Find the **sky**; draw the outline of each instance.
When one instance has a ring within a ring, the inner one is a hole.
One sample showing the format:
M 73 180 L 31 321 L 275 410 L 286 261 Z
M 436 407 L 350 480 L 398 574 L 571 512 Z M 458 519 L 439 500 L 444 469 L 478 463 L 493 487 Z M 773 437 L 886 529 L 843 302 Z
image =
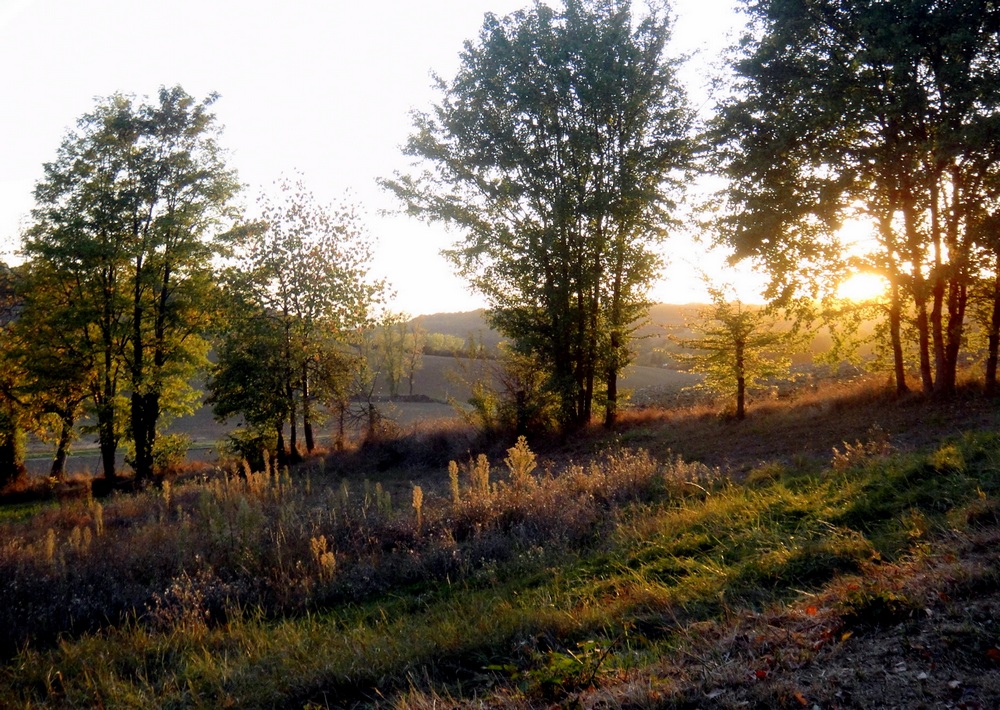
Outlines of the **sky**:
M 399 208 L 393 197 L 379 188 L 375 181 L 409 165 L 400 148 L 411 130 L 411 110 L 428 110 L 437 97 L 431 86 L 432 71 L 446 78 L 455 73 L 463 42 L 476 37 L 486 11 L 500 16 L 529 5 L 531 0 L 289 0 L 280 3 L 247 0 L 0 0 L 0 252 L 0 259 L 16 259 L 17 236 L 32 206 L 31 190 L 75 119 L 94 108 L 96 98 L 119 92 L 153 97 L 160 86 L 179 84 L 197 99 L 217 91 L 216 116 L 224 127 L 221 142 L 246 188 L 246 203 L 281 176 L 299 172 L 319 201 L 332 204 L 345 196 L 361 206 L 377 249 L 371 274 L 387 279 L 395 292 L 392 309 L 413 315 L 470 310 L 484 305 L 439 253 L 461 235 L 389 211 Z M 696 104 L 706 103 L 705 82 L 737 23 L 732 0 L 673 0 L 677 19 L 672 53 L 694 53 L 682 75 Z M 706 270 L 715 280 L 747 280 L 723 268 L 724 256 L 680 233 L 663 247 L 670 262 L 652 291 L 653 300 L 680 303 L 707 299 L 697 274 Z

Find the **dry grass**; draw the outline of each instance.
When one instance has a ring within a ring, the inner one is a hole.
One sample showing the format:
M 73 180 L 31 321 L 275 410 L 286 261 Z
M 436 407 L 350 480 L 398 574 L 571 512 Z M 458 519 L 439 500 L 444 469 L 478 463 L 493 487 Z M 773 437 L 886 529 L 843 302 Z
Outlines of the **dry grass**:
M 9 509 L 0 520 L 0 639 L 7 662 L 0 673 L 0 705 L 257 706 L 535 707 L 551 703 L 588 707 L 876 707 L 889 682 L 909 683 L 904 705 L 979 702 L 997 690 L 997 523 L 1000 516 L 1000 443 L 994 433 L 939 441 L 963 429 L 995 431 L 994 405 L 967 388 L 952 402 L 892 398 L 868 383 L 760 406 L 747 422 L 736 423 L 707 408 L 629 413 L 611 435 L 598 428 L 563 442 L 492 441 L 481 457 L 471 430 L 415 428 L 293 471 L 240 469 L 175 479 L 169 487 L 95 500 L 85 497 Z

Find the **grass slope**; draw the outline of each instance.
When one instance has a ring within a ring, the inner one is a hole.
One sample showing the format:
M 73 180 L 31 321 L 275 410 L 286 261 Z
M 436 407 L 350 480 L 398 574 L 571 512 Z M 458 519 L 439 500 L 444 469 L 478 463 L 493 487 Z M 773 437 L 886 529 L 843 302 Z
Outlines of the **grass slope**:
M 457 431 L 391 442 L 398 464 L 378 474 L 345 461 L 315 462 L 289 474 L 272 470 L 176 483 L 167 489 L 98 502 L 79 500 L 19 511 L 1 520 L 0 625 L 7 662 L 0 673 L 0 699 L 8 706 L 201 707 L 649 707 L 988 707 L 1000 693 L 999 443 L 990 403 L 971 393 L 956 402 L 892 401 L 865 389 L 776 406 L 740 426 L 694 410 L 636 416 L 611 439 L 598 431 L 565 443 L 489 450 L 490 457 L 455 456 Z M 726 464 L 690 463 L 661 447 L 677 434 L 710 440 Z M 785 454 L 805 423 L 815 435 L 815 447 Z M 872 435 L 862 428 L 877 410 L 883 427 Z M 358 461 L 379 457 L 370 449 Z

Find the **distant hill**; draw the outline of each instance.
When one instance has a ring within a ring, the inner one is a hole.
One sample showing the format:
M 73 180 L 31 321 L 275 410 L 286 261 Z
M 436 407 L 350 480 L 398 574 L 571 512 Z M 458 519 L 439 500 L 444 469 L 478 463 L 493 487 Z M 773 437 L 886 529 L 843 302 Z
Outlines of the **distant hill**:
M 683 332 L 686 323 L 696 318 L 699 310 L 705 306 L 697 304 L 655 304 L 650 310 L 647 322 L 639 327 L 636 333 L 635 348 L 638 356 L 636 364 L 660 366 L 667 358 L 655 351 L 665 345 L 664 339 L 667 332 Z M 483 308 L 473 311 L 424 315 L 414 318 L 412 322 L 420 325 L 427 333 L 437 333 L 457 337 L 465 341 L 471 336 L 492 351 L 504 338 L 487 324 Z
M 636 329 L 632 347 L 636 354 L 634 365 L 654 367 L 671 366 L 670 352 L 679 348 L 668 340 L 669 335 L 689 337 L 693 334 L 687 325 L 698 320 L 700 311 L 708 307 L 704 304 L 661 304 L 652 305 L 645 321 Z M 488 326 L 483 309 L 473 311 L 427 315 L 416 317 L 413 321 L 420 324 L 427 332 L 455 336 L 465 341 L 472 335 L 489 349 L 495 348 L 504 338 Z M 802 365 L 812 362 L 814 354 L 826 352 L 831 347 L 832 341 L 827 328 L 819 328 L 807 352 L 796 354 L 793 358 L 793 364 Z M 862 326 L 862 336 L 868 336 L 860 351 L 862 357 L 872 356 L 873 348 L 871 337 L 874 331 L 874 325 L 870 323 Z
M 411 322 L 419 325 L 428 333 L 436 333 L 453 336 L 465 340 L 473 337 L 489 349 L 495 349 L 503 338 L 500 334 L 490 328 L 485 318 L 485 312 L 482 308 L 472 311 L 434 314 L 417 316 Z

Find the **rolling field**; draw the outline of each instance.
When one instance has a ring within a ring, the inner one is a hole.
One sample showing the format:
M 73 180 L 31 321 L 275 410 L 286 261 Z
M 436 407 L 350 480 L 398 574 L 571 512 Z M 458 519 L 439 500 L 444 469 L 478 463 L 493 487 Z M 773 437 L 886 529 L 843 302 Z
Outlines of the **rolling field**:
M 468 402 L 471 390 L 470 381 L 481 374 L 484 364 L 443 356 L 424 356 L 422 368 L 415 374 L 413 394 L 425 401 L 389 401 L 387 383 L 381 382 L 378 392 L 381 412 L 405 431 L 434 421 L 452 419 L 460 415 L 454 408 Z M 234 429 L 243 425 L 237 418 L 222 423 L 215 419 L 208 405 L 198 409 L 193 415 L 176 419 L 166 428 L 166 433 L 184 434 L 190 438 L 189 460 L 211 462 L 217 458 L 220 445 Z M 633 399 L 638 403 L 659 402 L 674 396 L 683 388 L 697 382 L 697 376 L 664 368 L 635 366 L 627 369 L 621 387 L 633 393 Z M 67 472 L 71 474 L 93 474 L 98 471 L 99 463 L 96 436 L 84 435 L 77 439 L 67 463 Z M 49 469 L 53 447 L 45 442 L 30 440 L 26 464 L 33 475 L 44 475 Z M 322 424 L 316 429 L 319 446 L 327 445 L 330 438 L 328 427 Z M 400 386 L 400 394 L 408 394 L 408 384 L 405 380 Z

